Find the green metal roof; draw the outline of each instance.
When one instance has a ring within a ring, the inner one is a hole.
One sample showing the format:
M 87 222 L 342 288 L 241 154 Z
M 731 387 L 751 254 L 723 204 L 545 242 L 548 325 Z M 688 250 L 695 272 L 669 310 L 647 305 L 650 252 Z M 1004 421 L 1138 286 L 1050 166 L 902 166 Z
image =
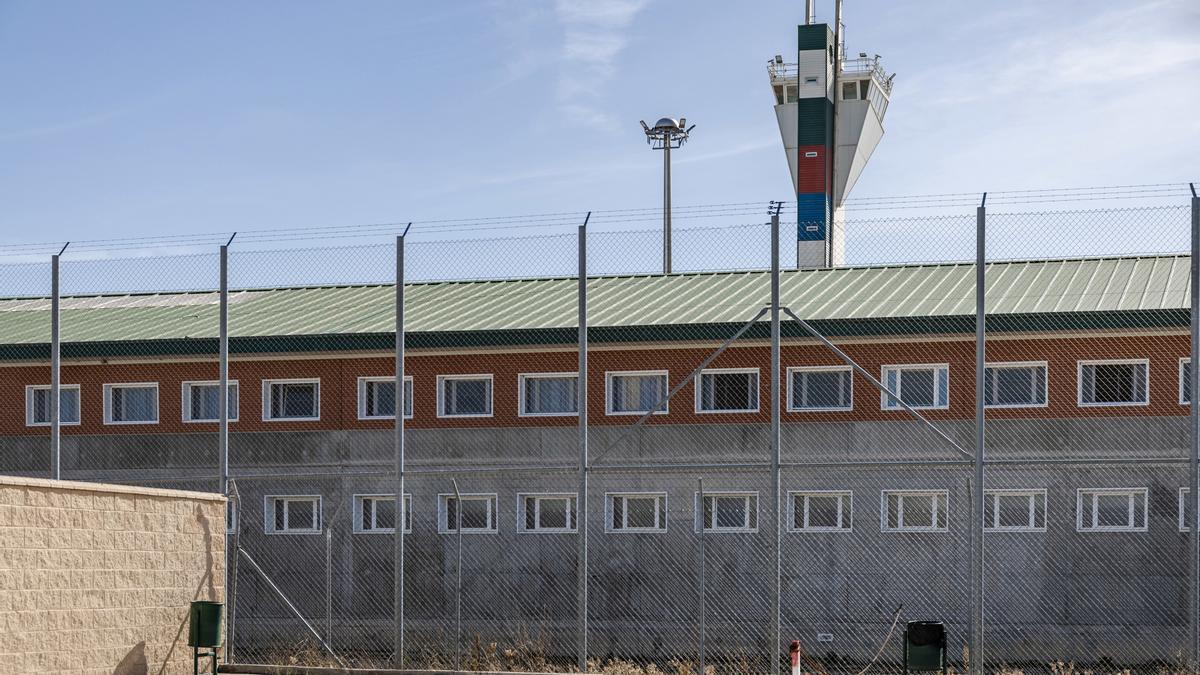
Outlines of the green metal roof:
M 1186 256 L 1140 257 L 999 262 L 987 266 L 988 330 L 1046 330 L 1080 328 L 1185 326 L 1188 320 L 1190 259 Z M 831 335 L 892 335 L 973 331 L 975 266 L 965 263 L 784 271 L 781 276 L 781 302 Z M 725 337 L 769 302 L 769 272 L 746 271 L 590 278 L 587 284 L 591 341 L 713 339 Z M 538 279 L 417 283 L 405 286 L 408 342 L 414 347 L 574 343 L 577 305 L 574 278 Z M 389 285 L 282 288 L 232 291 L 230 305 L 231 349 L 238 352 L 307 351 L 390 348 L 395 290 Z M 218 298 L 214 291 L 66 297 L 62 299 L 62 337 L 65 355 L 92 355 L 210 353 L 216 349 Z M 0 358 L 42 358 L 48 353 L 49 301 L 44 298 L 0 298 Z M 765 335 L 765 324 L 750 331 L 751 336 Z

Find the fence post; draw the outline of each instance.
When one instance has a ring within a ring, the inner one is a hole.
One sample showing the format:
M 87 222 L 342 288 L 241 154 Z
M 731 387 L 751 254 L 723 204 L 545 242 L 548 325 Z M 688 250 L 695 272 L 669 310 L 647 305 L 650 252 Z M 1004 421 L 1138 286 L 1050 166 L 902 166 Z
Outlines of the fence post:
M 706 562 L 705 539 L 705 523 L 701 522 L 697 531 L 699 547 L 698 595 L 699 611 L 698 623 L 699 641 L 699 664 L 698 671 L 699 675 L 706 675 Z M 705 498 L 703 480 L 701 476 L 698 480 L 698 504 L 702 513 Z
M 61 479 L 61 440 L 60 407 L 61 385 L 60 318 L 60 255 L 67 247 L 65 245 L 60 253 L 52 256 L 51 263 L 51 368 L 50 407 L 49 411 L 51 436 L 51 477 L 56 480 Z
M 578 271 L 577 294 L 578 330 L 578 377 L 577 386 L 579 473 L 579 492 L 576 509 L 578 525 L 577 598 L 578 625 L 579 635 L 577 665 L 580 672 L 587 672 L 588 634 L 588 495 L 589 485 L 587 379 L 588 375 L 587 296 L 587 223 L 591 216 L 589 211 L 584 222 L 578 229 Z
M 456 568 L 456 589 L 455 593 L 456 613 L 455 669 L 461 671 L 462 628 L 461 624 L 462 596 L 462 520 L 463 503 L 456 478 L 451 480 L 455 496 L 455 525 L 457 549 Z
M 228 370 L 229 352 L 228 317 L 228 247 L 236 233 L 225 244 L 219 247 L 219 301 L 218 324 L 218 436 L 219 492 L 229 500 L 229 459 L 228 436 L 229 411 L 228 400 L 229 376 Z M 232 609 L 229 581 L 230 555 L 233 539 L 230 535 L 229 523 L 226 523 L 225 548 L 225 560 L 223 586 L 227 605 Z M 231 642 L 231 620 L 226 627 L 226 642 Z M 226 647 L 226 661 L 231 662 L 232 645 Z M 236 518 L 227 506 L 226 519 Z M 238 508 L 236 501 L 233 509 Z
M 780 668 L 782 575 L 782 539 L 781 440 L 780 381 L 781 354 L 780 349 L 781 335 L 780 312 L 780 275 L 779 208 L 782 202 L 774 205 L 771 217 L 771 366 L 770 388 L 771 402 L 771 418 L 770 441 L 772 456 L 775 554 L 774 587 L 772 605 L 773 619 L 772 643 L 769 651 L 771 662 L 771 673 L 778 675 Z
M 1192 194 L 1191 202 L 1190 255 L 1190 357 L 1189 370 L 1191 389 L 1189 397 L 1190 409 L 1190 462 L 1189 469 L 1190 487 L 1189 498 L 1192 508 L 1189 525 L 1190 571 L 1189 585 L 1190 591 L 1189 634 L 1191 665 L 1193 671 L 1200 666 L 1200 582 L 1200 410 L 1196 398 L 1198 375 L 1200 368 L 1200 292 L 1200 199 L 1197 195 L 1194 184 L 1189 184 Z
M 396 519 L 393 543 L 394 547 L 393 566 L 394 587 L 393 610 L 395 624 L 393 637 L 394 663 L 398 669 L 404 669 L 405 651 L 405 618 L 404 613 L 405 575 L 404 571 L 405 551 L 405 526 L 407 522 L 405 495 L 405 447 L 404 442 L 405 388 L 404 384 L 405 374 L 405 274 L 404 261 L 406 228 L 404 233 L 396 237 L 395 246 L 395 297 L 394 322 L 395 342 L 394 347 L 395 399 L 394 445 L 396 485 Z
M 984 484 L 985 423 L 985 339 L 986 323 L 985 290 L 986 242 L 986 192 L 977 208 L 975 284 L 976 306 L 975 354 L 976 398 L 975 404 L 976 422 L 976 437 L 974 463 L 974 478 L 975 488 L 971 495 L 971 540 L 972 546 L 971 585 L 972 591 L 970 624 L 972 672 L 982 675 L 984 652 L 984 518 L 986 499 Z

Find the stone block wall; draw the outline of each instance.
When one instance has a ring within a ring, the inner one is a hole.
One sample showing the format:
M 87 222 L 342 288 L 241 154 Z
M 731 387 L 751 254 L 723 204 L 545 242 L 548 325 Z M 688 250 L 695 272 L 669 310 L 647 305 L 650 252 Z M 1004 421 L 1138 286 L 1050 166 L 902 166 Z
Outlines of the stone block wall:
M 123 675 L 191 672 L 191 650 L 187 645 L 187 620 L 191 600 L 224 600 L 225 499 L 218 494 L 0 476 L 0 636 L 0 673 L 99 673 Z

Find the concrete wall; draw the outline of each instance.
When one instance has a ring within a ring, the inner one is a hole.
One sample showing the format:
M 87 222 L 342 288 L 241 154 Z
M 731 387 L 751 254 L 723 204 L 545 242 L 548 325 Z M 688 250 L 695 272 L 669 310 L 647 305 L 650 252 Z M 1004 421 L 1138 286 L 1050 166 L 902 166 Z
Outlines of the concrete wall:
M 218 495 L 169 490 L 0 476 L 0 637 L 0 673 L 97 673 L 127 675 L 146 673 L 191 673 L 193 656 L 187 642 L 188 605 L 191 600 L 223 600 L 225 499 Z
M 1171 658 L 1184 644 L 1186 625 L 1186 535 L 1178 531 L 1178 489 L 1186 484 L 1186 417 L 1127 416 L 1118 418 L 1012 419 L 989 422 L 988 488 L 1046 489 L 1046 531 L 988 534 L 989 654 L 1009 661 L 1110 657 L 1121 664 Z M 696 480 L 703 476 L 707 490 L 748 490 L 760 493 L 758 532 L 712 534 L 705 538 L 709 647 L 712 653 L 766 649 L 774 555 L 770 473 L 764 468 L 672 468 L 672 463 L 766 463 L 769 457 L 768 428 L 761 424 L 656 425 L 633 433 L 619 427 L 593 428 L 590 439 L 594 467 L 589 494 L 591 646 L 595 655 L 661 659 L 697 651 L 699 539 L 694 529 Z M 914 422 L 785 423 L 783 490 L 850 490 L 853 494 L 852 532 L 783 534 L 785 634 L 803 640 L 810 653 L 864 660 L 872 654 L 900 604 L 905 618 L 946 620 L 954 645 L 966 639 L 971 466 L 941 439 Z M 407 627 L 413 648 L 451 650 L 455 611 L 456 537 L 438 533 L 438 494 L 452 492 L 452 477 L 463 491 L 497 494 L 498 533 L 464 536 L 464 635 L 504 639 L 525 630 L 546 636 L 551 650 L 568 655 L 574 646 L 576 533 L 534 534 L 518 530 L 517 503 L 519 493 L 577 492 L 575 428 L 414 429 L 408 433 L 414 529 L 406 539 Z M 233 433 L 231 451 L 240 499 L 236 539 L 310 621 L 344 654 L 387 654 L 392 626 L 392 537 L 354 532 L 354 494 L 393 493 L 391 431 Z M 215 488 L 215 434 L 76 435 L 64 439 L 64 462 L 73 477 L 150 481 L 195 489 Z M 237 641 L 243 661 L 294 647 L 307 631 L 254 572 L 242 564 L 237 584 Z M 1150 510 L 1145 532 L 1093 533 L 1075 531 L 1078 488 L 1147 488 Z M 881 532 L 880 492 L 897 489 L 939 489 L 950 494 L 946 532 Z M 668 528 L 664 534 L 605 534 L 604 493 L 611 491 L 662 491 L 668 494 Z M 265 534 L 265 495 L 321 495 L 323 515 L 320 534 Z M 967 448 L 973 443 L 973 422 L 944 419 L 938 426 Z M 34 451 L 29 439 L 0 438 L 0 458 Z M 832 643 L 816 642 L 818 633 L 834 635 Z

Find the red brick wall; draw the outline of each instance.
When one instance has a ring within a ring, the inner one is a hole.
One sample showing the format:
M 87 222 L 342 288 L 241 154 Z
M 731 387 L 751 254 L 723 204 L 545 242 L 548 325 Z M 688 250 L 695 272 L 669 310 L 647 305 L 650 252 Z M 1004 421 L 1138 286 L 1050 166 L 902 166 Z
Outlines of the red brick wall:
M 1188 409 L 1178 404 L 1178 363 L 1188 352 L 1188 336 L 996 340 L 988 344 L 988 361 L 1048 361 L 1049 406 L 1042 408 L 988 410 L 992 418 L 1183 415 Z M 229 377 L 239 381 L 239 420 L 230 427 L 235 431 L 361 429 L 390 429 L 389 420 L 357 420 L 357 377 L 391 375 L 392 364 L 389 358 L 232 360 Z M 406 372 L 415 379 L 414 418 L 407 423 L 413 428 L 523 426 L 573 426 L 575 417 L 518 417 L 518 374 L 576 370 L 575 351 L 449 355 L 410 354 Z M 81 384 L 82 424 L 62 427 L 65 434 L 210 432 L 216 423 L 183 423 L 181 382 L 217 379 L 215 362 L 63 365 L 63 384 Z M 974 415 L 974 343 L 969 341 L 844 345 L 844 350 L 876 378 L 885 364 L 948 363 L 950 367 L 950 408 L 926 412 L 931 419 L 968 419 Z M 668 369 L 672 387 L 712 352 L 707 348 L 673 349 L 592 351 L 589 355 L 589 416 L 592 424 L 631 424 L 637 416 L 605 416 L 605 371 Z M 1150 405 L 1129 407 L 1081 408 L 1076 405 L 1077 361 L 1081 359 L 1126 359 L 1150 359 Z M 670 403 L 669 414 L 652 417 L 651 424 L 769 422 L 769 347 L 733 347 L 710 366 L 760 368 L 760 412 L 751 414 L 695 414 L 693 387 L 689 382 Z M 262 379 L 321 378 L 320 421 L 262 421 Z M 493 374 L 493 417 L 437 419 L 437 374 Z M 159 382 L 159 423 L 146 425 L 103 425 L 103 384 L 120 382 Z M 24 385 L 49 383 L 48 367 L 0 367 L 0 435 L 43 435 L 47 427 L 25 427 Z M 786 413 L 786 380 L 782 393 L 784 422 L 884 420 L 908 419 L 903 411 L 881 410 L 879 392 L 862 377 L 854 375 L 854 411 Z M 839 365 L 838 360 L 823 347 L 783 346 L 783 370 L 790 366 Z

